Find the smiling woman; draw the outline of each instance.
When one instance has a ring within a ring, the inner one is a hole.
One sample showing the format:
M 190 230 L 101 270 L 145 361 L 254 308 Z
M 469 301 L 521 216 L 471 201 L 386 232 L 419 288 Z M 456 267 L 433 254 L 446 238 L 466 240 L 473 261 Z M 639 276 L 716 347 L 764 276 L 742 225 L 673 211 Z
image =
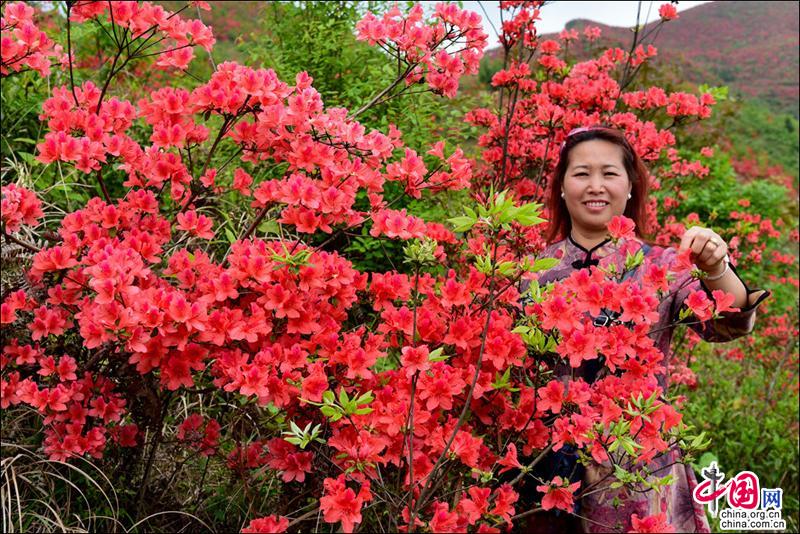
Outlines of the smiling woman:
M 678 323 L 691 316 L 689 324 L 706 341 L 728 341 L 752 331 L 757 306 L 769 293 L 747 288 L 727 261 L 727 244 L 710 229 L 695 227 L 685 232 L 678 249 L 653 246 L 646 241 L 647 170 L 620 130 L 597 126 L 577 129 L 569 133 L 562 146 L 549 197 L 550 227 L 549 244 L 541 256 L 557 258 L 558 263 L 537 278 L 540 286 L 567 279 L 577 270 L 596 267 L 585 279 L 622 276 L 623 280 L 639 285 L 654 273 L 671 271 L 676 261 L 695 266 L 707 274 L 701 283 L 687 273 L 673 278 L 659 297 L 638 307 L 638 313 L 654 313 L 656 319 L 648 334 L 660 354 L 663 370 L 655 375 L 661 391 L 667 391 L 671 336 Z M 566 518 L 558 512 L 535 516 L 525 531 L 544 532 L 563 530 L 594 532 L 630 531 L 642 517 L 670 524 L 679 532 L 709 532 L 709 527 L 703 509 L 692 501 L 692 492 L 697 484 L 692 468 L 684 465 L 680 449 L 665 446 L 665 452 L 646 459 L 648 472 L 659 478 L 670 476 L 674 483 L 658 493 L 641 484 L 632 491 L 609 485 L 615 480 L 611 463 L 594 457 L 594 461 L 577 463 L 582 452 L 574 447 L 564 447 L 550 457 L 537 474 L 545 480 L 560 477 L 572 484 L 581 482 L 572 516 Z M 605 301 L 578 334 L 564 334 L 570 357 L 581 356 L 581 340 L 604 328 L 616 329 L 627 320 Z M 603 354 L 554 369 L 557 376 L 592 384 L 614 374 L 614 365 L 604 358 L 605 348 Z M 712 320 L 697 303 L 698 299 L 704 302 L 716 301 L 720 315 Z M 640 267 L 628 268 L 628 259 L 638 255 L 643 259 Z M 582 517 L 582 523 L 571 522 L 575 516 Z M 594 355 L 598 349 L 589 341 Z M 721 306 L 723 296 L 727 305 Z

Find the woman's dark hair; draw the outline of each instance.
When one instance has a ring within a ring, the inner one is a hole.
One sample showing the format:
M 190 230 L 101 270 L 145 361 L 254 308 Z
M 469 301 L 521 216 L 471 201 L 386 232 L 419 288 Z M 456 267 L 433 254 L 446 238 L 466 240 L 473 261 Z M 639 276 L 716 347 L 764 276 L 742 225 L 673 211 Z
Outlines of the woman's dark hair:
M 647 234 L 646 223 L 646 206 L 648 194 L 648 172 L 643 162 L 630 145 L 622 132 L 617 129 L 599 126 L 585 128 L 579 128 L 569 133 L 561 149 L 559 159 L 554 172 L 554 178 L 551 184 L 547 204 L 550 220 L 546 242 L 551 243 L 561 238 L 567 238 L 572 228 L 571 219 L 565 201 L 561 196 L 562 187 L 569 161 L 569 154 L 574 147 L 583 142 L 597 139 L 607 141 L 622 148 L 624 167 L 632 185 L 631 197 L 626 206 L 624 215 L 636 223 L 635 234 L 642 239 Z

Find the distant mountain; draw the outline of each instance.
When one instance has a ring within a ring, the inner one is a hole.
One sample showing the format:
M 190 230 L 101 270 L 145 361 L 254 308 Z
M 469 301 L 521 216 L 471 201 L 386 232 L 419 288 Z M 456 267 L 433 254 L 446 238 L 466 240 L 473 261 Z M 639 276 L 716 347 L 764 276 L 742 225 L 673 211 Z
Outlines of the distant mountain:
M 797 117 L 800 98 L 800 53 L 800 3 L 792 1 L 714 1 L 680 12 L 678 19 L 666 23 L 657 34 L 655 45 L 659 50 L 657 64 L 668 64 L 679 69 L 681 75 L 689 82 L 729 85 L 732 94 L 764 100 L 777 111 L 790 113 Z M 628 47 L 632 38 L 631 29 L 608 26 L 585 20 L 574 20 L 567 24 L 568 28 L 582 29 L 586 25 L 599 26 L 603 32 L 599 44 Z M 644 28 L 645 33 L 657 23 L 657 19 Z M 541 38 L 556 38 L 552 33 Z

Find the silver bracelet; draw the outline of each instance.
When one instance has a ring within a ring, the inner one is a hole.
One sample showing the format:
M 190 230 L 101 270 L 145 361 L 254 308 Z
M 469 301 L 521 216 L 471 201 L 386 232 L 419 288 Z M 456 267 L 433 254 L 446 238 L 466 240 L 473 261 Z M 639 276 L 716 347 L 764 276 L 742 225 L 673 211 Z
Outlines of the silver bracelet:
M 720 274 L 713 276 L 709 276 L 707 275 L 705 279 L 707 281 L 716 281 L 720 279 L 729 271 L 729 267 L 730 263 L 728 257 L 726 256 L 723 260 L 725 264 L 725 268 L 724 269 Z

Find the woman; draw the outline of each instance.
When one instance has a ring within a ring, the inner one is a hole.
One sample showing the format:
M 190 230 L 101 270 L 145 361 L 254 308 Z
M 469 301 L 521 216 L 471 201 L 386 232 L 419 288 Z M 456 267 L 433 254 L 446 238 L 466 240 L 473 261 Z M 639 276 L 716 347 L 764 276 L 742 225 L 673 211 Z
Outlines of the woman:
M 647 245 L 642 239 L 648 190 L 647 172 L 641 160 L 619 130 L 602 127 L 574 129 L 567 137 L 562 147 L 548 203 L 550 218 L 549 245 L 540 256 L 559 258 L 560 263 L 539 277 L 540 286 L 564 278 L 577 269 L 597 265 L 601 259 L 616 254 L 622 242 L 615 245 L 608 235 L 607 225 L 613 216 L 624 215 L 635 222 L 637 240 L 646 253 L 648 263 L 669 264 L 678 251 Z M 548 531 L 555 522 L 570 529 L 580 525 L 586 532 L 627 531 L 631 528 L 631 514 L 641 517 L 664 513 L 677 532 L 709 532 L 709 526 L 703 508 L 693 502 L 691 493 L 697 481 L 690 467 L 679 464 L 668 465 L 679 459 L 679 451 L 674 450 L 652 461 L 650 469 L 665 468 L 656 474 L 661 478 L 672 473 L 674 484 L 660 495 L 652 491 L 644 493 L 606 489 L 594 492 L 582 499 L 575 512 L 584 518 L 581 525 L 563 523 L 568 518 L 536 515 L 528 526 L 533 530 Z M 765 291 L 749 289 L 728 262 L 728 248 L 724 240 L 712 230 L 693 226 L 682 237 L 679 250 L 691 249 L 692 262 L 707 275 L 703 281 L 677 280 L 675 287 L 685 286 L 658 305 L 659 321 L 650 334 L 656 345 L 665 355 L 666 368 L 673 329 L 684 301 L 690 292 L 702 288 L 709 292 L 720 289 L 735 296 L 733 306 L 741 309 L 719 319 L 691 325 L 706 341 L 727 341 L 751 332 L 753 327 L 756 307 L 769 293 Z M 590 465 L 585 471 L 575 464 L 575 453 L 555 454 L 539 476 L 544 478 L 551 475 L 572 476 L 573 481 L 582 479 L 585 487 L 603 478 L 610 471 L 610 466 Z M 575 375 L 592 382 L 601 368 L 595 359 L 575 370 Z M 631 276 L 632 281 L 640 279 L 643 269 L 636 269 Z M 661 386 L 666 391 L 667 377 L 660 377 Z M 616 496 L 618 507 L 613 505 Z

